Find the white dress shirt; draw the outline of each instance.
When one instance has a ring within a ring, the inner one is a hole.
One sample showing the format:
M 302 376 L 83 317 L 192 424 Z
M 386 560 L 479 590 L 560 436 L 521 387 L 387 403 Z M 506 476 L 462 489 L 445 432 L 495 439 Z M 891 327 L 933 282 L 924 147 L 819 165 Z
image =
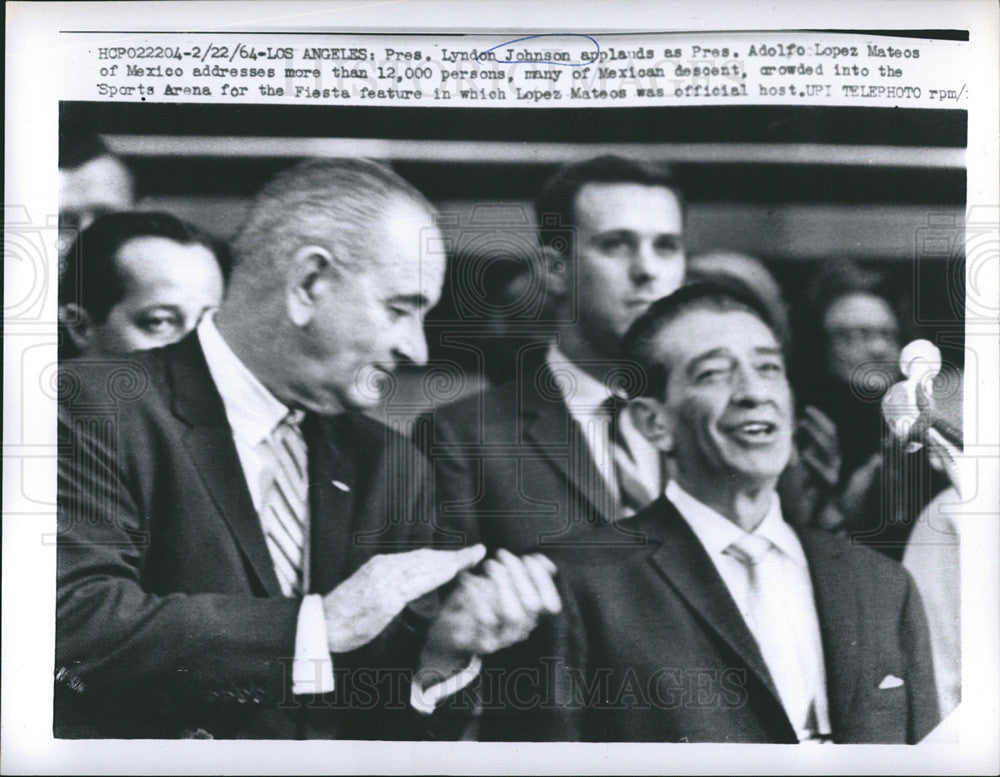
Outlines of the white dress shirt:
M 254 507 L 259 512 L 267 483 L 271 462 L 267 441 L 273 430 L 289 413 L 289 408 L 279 401 L 240 360 L 224 340 L 214 323 L 214 316 L 206 314 L 198 325 L 198 335 L 210 374 L 221 397 L 241 465 Z M 295 694 L 323 693 L 335 690 L 321 595 L 311 594 L 304 597 L 299 612 L 292 669 L 292 689 Z M 308 555 L 307 546 L 302 550 Z
M 806 710 L 802 715 L 789 710 L 789 716 L 800 740 L 807 740 L 813 734 L 828 735 L 831 731 L 829 719 L 825 667 L 819 623 L 807 559 L 796 534 L 783 519 L 777 494 L 772 492 L 769 511 L 753 533 L 770 541 L 777 549 L 780 560 L 779 572 L 782 591 L 787 600 L 786 612 L 792 631 L 796 634 L 799 680 L 812 702 L 812 716 Z M 674 480 L 666 486 L 665 493 L 695 534 L 709 556 L 752 633 L 760 643 L 764 637 L 755 633 L 755 627 L 750 617 L 749 582 L 745 565 L 725 551 L 745 534 L 742 528 L 686 492 Z
M 573 419 L 579 426 L 598 470 L 609 486 L 617 493 L 619 486 L 616 473 L 614 452 L 610 449 L 609 418 L 602 405 L 612 394 L 605 385 L 570 361 L 554 344 L 550 344 L 546 359 L 548 367 L 556 377 L 560 391 Z M 661 458 L 659 452 L 635 427 L 630 413 L 621 412 L 618 422 L 618 431 L 634 459 L 635 473 L 651 495 L 660 494 L 662 487 Z
M 205 315 L 199 324 L 197 332 L 210 374 L 220 394 L 252 501 L 259 514 L 267 485 L 271 463 L 267 441 L 273 430 L 289 413 L 289 408 L 279 401 L 238 358 L 219 333 L 212 315 Z M 309 593 L 303 599 L 298 616 L 292 672 L 292 689 L 294 694 L 315 694 L 332 692 L 335 688 L 332 659 L 329 651 L 322 595 Z M 411 705 L 420 712 L 431 713 L 437 702 L 469 684 L 478 674 L 482 663 L 474 657 L 468 667 L 452 677 L 424 689 L 415 677 L 411 689 Z M 308 544 L 303 550 L 306 555 L 309 551 Z

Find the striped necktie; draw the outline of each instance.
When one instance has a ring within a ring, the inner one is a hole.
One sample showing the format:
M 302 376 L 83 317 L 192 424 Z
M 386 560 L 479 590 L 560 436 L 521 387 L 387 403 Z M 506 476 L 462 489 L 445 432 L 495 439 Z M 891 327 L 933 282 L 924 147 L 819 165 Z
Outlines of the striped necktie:
M 266 445 L 271 457 L 261 508 L 261 517 L 268 549 L 273 561 L 276 574 L 283 593 L 290 597 L 302 595 L 308 588 L 308 545 L 309 513 L 306 445 L 298 425 L 302 414 L 292 412 L 281 421 L 267 438 Z
M 600 405 L 601 414 L 607 414 L 608 420 L 607 427 L 609 435 L 619 499 L 623 516 L 630 516 L 649 505 L 657 496 L 656 488 L 660 485 L 646 482 L 636 458 L 622 429 L 622 411 L 629 401 L 613 394 Z

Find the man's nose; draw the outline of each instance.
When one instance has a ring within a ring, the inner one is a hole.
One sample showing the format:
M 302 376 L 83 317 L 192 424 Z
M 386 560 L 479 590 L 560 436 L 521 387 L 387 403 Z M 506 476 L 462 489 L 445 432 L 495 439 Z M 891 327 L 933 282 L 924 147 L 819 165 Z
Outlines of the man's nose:
M 422 366 L 426 364 L 428 359 L 428 350 L 422 322 L 418 320 L 403 328 L 395 349 L 397 358 L 411 363 L 417 366 Z
M 657 276 L 661 269 L 661 260 L 651 242 L 641 242 L 633 254 L 630 266 L 630 274 L 633 281 L 639 283 L 649 280 Z
M 884 335 L 879 334 L 872 337 L 867 343 L 867 347 L 869 358 L 873 360 L 878 359 L 885 360 L 889 358 L 898 348 L 894 342 L 888 337 Z
M 772 383 L 760 375 L 753 369 L 738 369 L 734 375 L 733 398 L 736 402 L 755 405 L 768 401 L 772 398 Z

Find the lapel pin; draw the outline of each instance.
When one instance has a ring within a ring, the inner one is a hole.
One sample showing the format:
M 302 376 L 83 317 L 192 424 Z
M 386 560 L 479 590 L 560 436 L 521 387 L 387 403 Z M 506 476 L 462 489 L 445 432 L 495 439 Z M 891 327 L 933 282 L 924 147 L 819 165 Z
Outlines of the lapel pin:
M 340 490 L 344 492 L 349 492 L 350 488 L 348 485 L 341 481 L 335 479 L 331 481 L 333 486 Z

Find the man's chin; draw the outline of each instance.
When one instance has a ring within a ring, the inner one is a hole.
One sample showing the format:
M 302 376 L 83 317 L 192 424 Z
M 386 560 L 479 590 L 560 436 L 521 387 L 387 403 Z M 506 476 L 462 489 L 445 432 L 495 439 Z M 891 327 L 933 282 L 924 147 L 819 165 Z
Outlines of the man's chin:
M 765 460 L 742 461 L 733 474 L 743 482 L 757 488 L 774 486 L 787 465 L 788 458 L 776 456 Z

